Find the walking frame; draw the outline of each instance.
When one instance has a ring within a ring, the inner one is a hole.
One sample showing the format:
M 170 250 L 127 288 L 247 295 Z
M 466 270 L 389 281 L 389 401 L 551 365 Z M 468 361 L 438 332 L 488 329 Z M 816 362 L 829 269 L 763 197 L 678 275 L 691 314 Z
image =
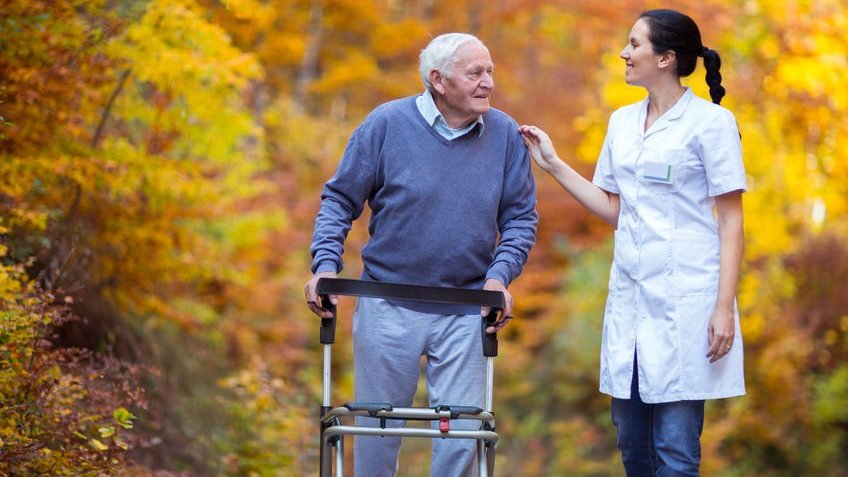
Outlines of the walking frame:
M 316 287 L 324 309 L 332 311 L 332 318 L 321 318 L 320 340 L 323 346 L 323 401 L 320 410 L 320 477 L 344 477 L 344 439 L 346 435 L 411 437 L 476 440 L 476 448 L 479 477 L 494 477 L 495 448 L 499 438 L 496 432 L 492 403 L 494 364 L 498 344 L 496 333 L 485 333 L 486 327 L 495 323 L 499 312 L 505 307 L 504 294 L 494 291 L 408 285 L 334 278 L 321 278 Z M 371 297 L 393 300 L 448 304 L 488 306 L 491 312 L 481 320 L 482 350 L 487 362 L 486 377 L 485 408 L 439 404 L 431 408 L 417 407 L 395 407 L 390 403 L 347 403 L 338 407 L 331 407 L 331 347 L 335 340 L 336 308 L 329 300 L 328 295 Z M 386 428 L 386 420 L 401 420 L 439 421 L 439 428 Z M 380 419 L 380 427 L 368 427 L 342 424 L 342 418 L 365 416 Z M 456 419 L 480 421 L 480 430 L 452 430 L 449 422 Z

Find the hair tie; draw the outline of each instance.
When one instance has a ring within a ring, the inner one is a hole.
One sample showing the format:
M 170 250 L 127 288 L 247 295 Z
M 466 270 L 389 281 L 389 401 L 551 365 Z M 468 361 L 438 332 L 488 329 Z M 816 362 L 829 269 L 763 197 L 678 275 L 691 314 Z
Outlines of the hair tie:
M 704 57 L 709 50 L 709 48 L 705 46 L 703 46 L 699 55 L 699 56 Z

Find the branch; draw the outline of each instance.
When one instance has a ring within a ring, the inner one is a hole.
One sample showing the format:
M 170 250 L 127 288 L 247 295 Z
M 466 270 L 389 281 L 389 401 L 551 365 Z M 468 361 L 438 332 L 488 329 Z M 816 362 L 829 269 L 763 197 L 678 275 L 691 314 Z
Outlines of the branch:
M 131 69 L 128 69 L 122 72 L 117 85 L 115 89 L 112 93 L 105 107 L 98 125 L 92 138 L 91 145 L 91 149 L 96 149 L 98 146 L 106 123 L 111 113 L 112 108 L 117 98 L 121 92 L 125 83 L 131 73 Z

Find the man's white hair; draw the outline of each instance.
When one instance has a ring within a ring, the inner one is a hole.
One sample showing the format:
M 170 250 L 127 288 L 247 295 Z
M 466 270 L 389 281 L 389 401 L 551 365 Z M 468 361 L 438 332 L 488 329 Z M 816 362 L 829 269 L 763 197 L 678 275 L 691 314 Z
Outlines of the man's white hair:
M 438 36 L 432 40 L 421 52 L 419 56 L 419 69 L 422 81 L 425 87 L 429 90 L 432 86 L 430 82 L 429 75 L 432 70 L 440 71 L 444 76 L 450 76 L 450 69 L 456 60 L 455 55 L 458 48 L 463 45 L 470 42 L 475 42 L 485 47 L 482 41 L 473 35 L 464 33 L 446 33 Z

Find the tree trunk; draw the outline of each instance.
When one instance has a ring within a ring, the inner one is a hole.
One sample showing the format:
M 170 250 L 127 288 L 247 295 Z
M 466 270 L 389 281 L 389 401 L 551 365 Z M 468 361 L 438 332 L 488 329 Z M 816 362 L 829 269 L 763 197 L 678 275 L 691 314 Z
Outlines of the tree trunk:
M 318 63 L 318 54 L 320 50 L 323 34 L 323 13 L 324 11 L 323 0 L 313 0 L 311 4 L 310 15 L 310 22 L 307 35 L 307 43 L 294 91 L 293 98 L 293 103 L 296 110 L 305 110 L 308 88 L 317 75 Z

